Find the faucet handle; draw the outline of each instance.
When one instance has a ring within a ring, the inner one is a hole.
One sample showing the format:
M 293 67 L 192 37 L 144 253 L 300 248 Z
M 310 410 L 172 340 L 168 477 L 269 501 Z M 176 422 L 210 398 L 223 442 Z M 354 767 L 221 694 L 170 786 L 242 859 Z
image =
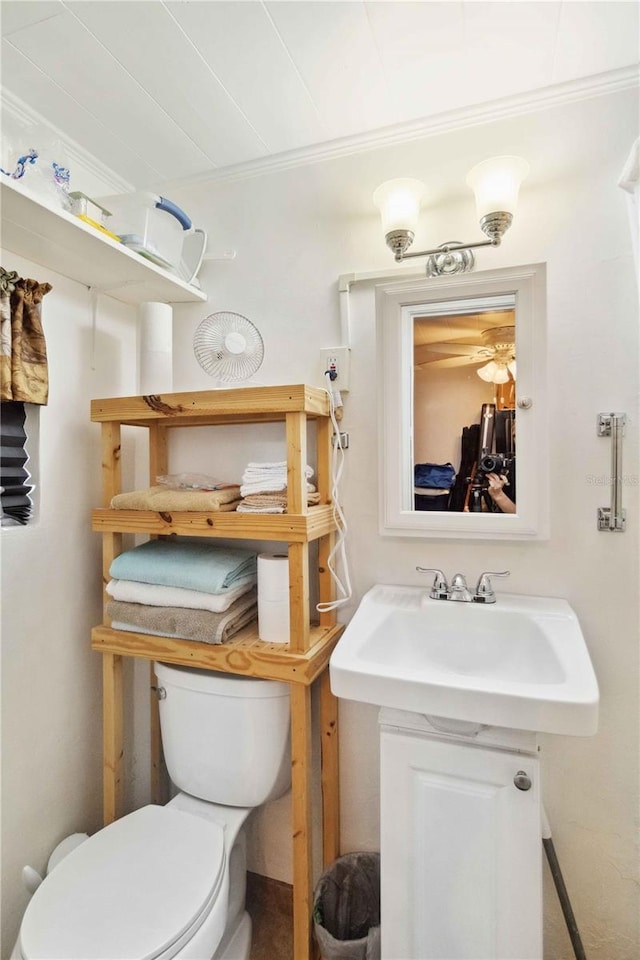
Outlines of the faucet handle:
M 415 566 L 418 572 L 434 573 L 434 579 L 429 596 L 433 599 L 448 599 L 449 590 L 445 575 L 442 570 L 435 568 L 424 568 L 420 566 Z
M 480 574 L 476 587 L 475 593 L 473 598 L 474 602 L 483 603 L 496 603 L 496 596 L 491 584 L 490 577 L 500 577 L 502 578 L 510 576 L 510 571 L 495 572 L 487 571 Z

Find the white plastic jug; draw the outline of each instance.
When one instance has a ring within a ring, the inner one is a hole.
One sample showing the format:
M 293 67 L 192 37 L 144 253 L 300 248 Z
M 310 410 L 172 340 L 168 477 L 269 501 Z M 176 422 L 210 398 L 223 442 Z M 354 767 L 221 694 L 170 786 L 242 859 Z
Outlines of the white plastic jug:
M 207 233 L 202 229 L 192 227 L 190 231 L 184 233 L 181 259 L 176 271 L 179 277 L 187 283 L 192 284 L 195 280 L 201 266 L 207 243 Z

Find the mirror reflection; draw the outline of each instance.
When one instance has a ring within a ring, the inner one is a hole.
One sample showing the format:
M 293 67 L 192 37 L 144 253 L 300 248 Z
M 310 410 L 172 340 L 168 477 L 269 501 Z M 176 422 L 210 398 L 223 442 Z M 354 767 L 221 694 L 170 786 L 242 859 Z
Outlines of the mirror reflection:
M 428 304 L 413 319 L 413 501 L 415 511 L 425 511 L 516 514 L 516 487 L 516 306 L 514 293 L 495 296 Z

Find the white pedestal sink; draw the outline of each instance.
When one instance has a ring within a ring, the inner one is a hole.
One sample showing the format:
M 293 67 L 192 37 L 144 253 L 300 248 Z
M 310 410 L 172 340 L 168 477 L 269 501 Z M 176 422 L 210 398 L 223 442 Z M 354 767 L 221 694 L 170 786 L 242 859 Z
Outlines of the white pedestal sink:
M 330 658 L 331 687 L 337 696 L 381 705 L 381 761 L 382 957 L 392 960 L 542 960 L 542 869 L 540 821 L 541 792 L 536 734 L 540 732 L 584 736 L 596 733 L 599 697 L 597 683 L 577 617 L 565 600 L 502 594 L 490 605 L 430 599 L 424 588 L 377 585 L 366 594 Z

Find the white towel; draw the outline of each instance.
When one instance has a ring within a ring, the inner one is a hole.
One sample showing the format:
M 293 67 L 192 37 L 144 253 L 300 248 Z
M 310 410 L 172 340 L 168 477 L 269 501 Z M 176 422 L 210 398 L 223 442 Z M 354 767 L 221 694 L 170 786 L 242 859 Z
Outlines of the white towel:
M 286 460 L 278 463 L 249 463 L 245 469 L 242 478 L 242 482 L 252 482 L 265 479 L 282 480 L 286 481 L 287 473 L 287 465 Z M 305 472 L 307 478 L 311 478 L 313 474 L 312 466 L 306 465 Z
M 280 461 L 278 462 L 265 462 L 261 463 L 257 462 L 250 462 L 247 466 L 245 472 L 280 472 L 284 471 L 286 475 L 287 461 Z M 305 469 L 308 476 L 312 476 L 313 470 L 308 464 Z
M 111 579 L 107 585 L 106 591 L 113 599 L 124 602 L 139 603 L 154 606 L 175 607 L 207 610 L 214 613 L 225 612 L 234 601 L 254 587 L 257 579 L 253 578 L 247 582 L 230 588 L 221 594 L 212 594 L 181 587 L 166 586 L 122 579 Z
M 273 493 L 285 491 L 287 488 L 286 476 L 284 479 L 280 480 L 276 478 L 264 478 L 249 482 L 242 482 L 240 489 L 240 494 L 243 498 L 251 494 L 266 493 Z

